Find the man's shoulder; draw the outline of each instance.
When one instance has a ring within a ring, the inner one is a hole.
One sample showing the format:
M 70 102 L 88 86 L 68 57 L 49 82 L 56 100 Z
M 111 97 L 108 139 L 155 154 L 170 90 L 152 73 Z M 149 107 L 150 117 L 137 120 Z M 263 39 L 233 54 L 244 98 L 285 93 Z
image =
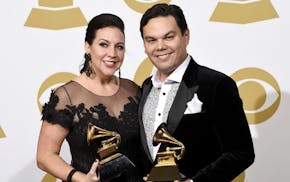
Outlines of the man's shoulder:
M 229 76 L 222 72 L 212 68 L 206 66 L 200 65 L 199 64 L 197 71 L 197 75 L 202 78 L 215 79 L 222 79 L 229 78 Z
M 229 77 L 224 73 L 222 72 L 217 70 L 204 65 L 202 65 L 197 62 L 191 57 L 190 64 L 189 64 L 186 72 L 190 73 L 189 74 L 193 73 L 196 74 L 198 80 L 199 79 L 207 78 L 209 79 L 220 78 Z
M 230 83 L 232 84 L 236 82 L 228 75 L 222 72 L 212 68 L 206 66 L 200 65 L 199 64 L 196 70 L 196 75 L 197 81 L 199 84 L 206 85 L 215 85 L 221 83 Z

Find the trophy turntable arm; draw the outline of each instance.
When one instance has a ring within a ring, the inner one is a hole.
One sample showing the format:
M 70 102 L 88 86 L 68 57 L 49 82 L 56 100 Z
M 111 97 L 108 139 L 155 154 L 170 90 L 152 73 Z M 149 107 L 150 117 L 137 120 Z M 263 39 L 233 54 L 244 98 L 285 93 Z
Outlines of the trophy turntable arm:
M 115 139 L 116 141 L 116 145 L 119 146 L 120 142 L 121 139 L 119 134 L 115 133 L 114 134 L 116 135 L 108 135 L 106 136 L 110 136 L 112 137 L 106 140 L 102 141 L 102 143 L 107 144 L 108 144 L 114 141 Z M 104 137 L 106 137 L 105 135 Z
M 166 147 L 166 151 L 174 151 L 174 158 L 175 157 L 178 161 L 179 160 L 183 157 L 185 151 L 185 147 L 183 146 L 179 146 L 181 147 Z M 176 153 L 178 152 L 175 152 L 176 151 L 179 151 L 179 154 Z

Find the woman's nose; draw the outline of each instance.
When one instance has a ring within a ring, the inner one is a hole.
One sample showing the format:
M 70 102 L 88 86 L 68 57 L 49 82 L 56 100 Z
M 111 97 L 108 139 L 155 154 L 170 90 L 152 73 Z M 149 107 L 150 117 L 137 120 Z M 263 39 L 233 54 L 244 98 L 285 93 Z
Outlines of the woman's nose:
M 108 55 L 112 57 L 116 57 L 117 53 L 116 55 L 116 51 L 115 47 L 109 47 L 108 54 Z

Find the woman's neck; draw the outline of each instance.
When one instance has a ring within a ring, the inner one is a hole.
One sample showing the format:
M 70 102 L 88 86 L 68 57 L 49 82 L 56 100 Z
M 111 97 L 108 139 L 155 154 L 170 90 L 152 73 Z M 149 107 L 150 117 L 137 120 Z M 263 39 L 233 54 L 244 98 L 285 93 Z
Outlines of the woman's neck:
M 119 87 L 119 78 L 113 75 L 110 77 L 98 77 L 94 75 L 90 75 L 90 77 L 88 77 L 84 74 L 81 74 L 80 76 L 75 79 L 75 80 L 87 89 L 94 93 L 98 95 L 107 96 L 115 94 L 118 91 Z

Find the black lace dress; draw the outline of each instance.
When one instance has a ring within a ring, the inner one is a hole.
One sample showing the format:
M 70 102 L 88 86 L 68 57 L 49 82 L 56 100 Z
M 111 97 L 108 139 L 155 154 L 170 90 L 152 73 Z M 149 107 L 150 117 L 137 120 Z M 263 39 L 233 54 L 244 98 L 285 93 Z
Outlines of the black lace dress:
M 139 139 L 138 128 L 138 118 L 137 113 L 140 93 L 139 87 L 132 81 L 125 79 L 120 79 L 120 86 L 117 92 L 111 96 L 100 96 L 91 92 L 75 81 L 71 81 L 65 84 L 54 91 L 52 91 L 49 102 L 43 106 L 42 119 L 52 123 L 59 124 L 64 127 L 69 129 L 70 131 L 66 139 L 69 145 L 72 159 L 71 164 L 74 168 L 85 173 L 87 173 L 95 159 L 98 157 L 97 150 L 97 145 L 92 144 L 88 145 L 87 138 L 87 130 L 89 122 L 97 126 L 110 131 L 117 131 L 121 136 L 121 143 L 119 148 L 119 152 L 127 156 L 137 167 L 111 181 L 135 182 L 139 181 L 137 169 L 139 163 L 138 154 Z

